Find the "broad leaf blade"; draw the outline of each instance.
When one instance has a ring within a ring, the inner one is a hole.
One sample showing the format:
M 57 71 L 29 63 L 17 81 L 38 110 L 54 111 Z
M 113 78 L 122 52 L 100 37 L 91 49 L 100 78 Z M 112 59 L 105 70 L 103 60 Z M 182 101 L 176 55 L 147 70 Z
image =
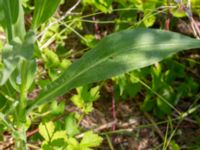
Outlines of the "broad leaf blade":
M 49 18 L 53 15 L 59 5 L 61 0 L 36 0 L 34 1 L 35 5 L 35 8 L 33 17 L 32 28 L 34 29 L 38 27 L 39 25 L 43 23 Z
M 98 135 L 93 133 L 92 131 L 89 131 L 85 133 L 83 137 L 83 138 L 80 143 L 81 147 L 87 148 L 85 147 L 90 148 L 99 146 L 102 142 L 103 138 Z
M 0 86 L 1 86 L 6 83 L 6 82 L 9 78 L 11 74 L 15 69 L 17 66 L 17 64 L 19 60 L 19 58 L 14 56 L 13 53 L 14 55 L 14 51 L 15 52 L 13 47 L 15 46 L 11 45 L 5 45 L 4 49 L 3 47 L 3 52 L 2 57 L 3 67 L 0 71 Z
M 19 62 L 20 59 L 31 60 L 33 56 L 34 46 L 35 39 L 34 38 L 35 36 L 33 32 L 32 31 L 28 31 L 24 39 L 23 43 L 19 43 L 22 41 L 11 41 L 11 43 L 4 46 L 2 53 L 2 61 L 4 66 L 0 71 L 0 86 L 4 84 L 8 80 L 10 76 L 17 66 Z
M 63 74 L 60 78 L 56 80 L 45 88 L 42 91 L 38 97 L 29 108 L 30 109 L 37 107 L 39 105 L 52 100 L 54 98 L 65 93 L 71 89 L 82 85 L 102 80 L 124 73 L 128 72 L 132 70 L 137 69 L 151 65 L 158 62 L 167 57 L 179 51 L 194 48 L 200 48 L 200 41 L 184 36 L 180 34 L 171 32 L 153 29 L 136 29 L 134 30 L 127 30 L 113 34 L 108 36 L 98 43 L 96 47 L 87 53 L 79 60 L 72 64 Z

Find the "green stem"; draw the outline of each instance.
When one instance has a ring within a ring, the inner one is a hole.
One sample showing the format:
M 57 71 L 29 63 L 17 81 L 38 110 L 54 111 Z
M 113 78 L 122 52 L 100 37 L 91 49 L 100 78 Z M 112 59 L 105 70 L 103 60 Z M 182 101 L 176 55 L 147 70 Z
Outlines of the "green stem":
M 21 150 L 21 149 L 25 150 L 28 149 L 27 146 L 26 128 L 26 114 L 27 98 L 27 93 L 26 82 L 26 78 L 24 72 L 25 69 L 26 71 L 26 63 L 27 62 L 23 61 L 21 63 L 20 73 L 21 71 L 21 80 L 20 93 L 20 97 L 18 111 L 18 126 L 17 124 L 18 131 L 18 135 L 20 135 L 16 137 L 20 137 L 16 139 L 16 145 L 17 149 Z
M 15 145 L 18 150 L 26 150 L 28 149 L 27 145 L 26 128 L 25 126 L 26 122 L 26 99 L 27 93 L 25 89 L 24 91 L 22 87 L 20 94 L 20 100 L 18 110 L 19 117 L 18 118 L 18 125 L 17 129 L 18 127 L 17 133 L 15 140 L 16 144 Z
M 22 124 L 26 123 L 26 113 L 27 97 L 27 90 L 26 86 L 27 82 L 27 75 L 26 77 L 27 73 L 26 75 L 25 70 L 27 70 L 26 61 L 23 60 L 20 65 L 20 73 L 21 79 L 20 94 L 19 108 L 18 113 L 19 111 L 19 117 L 20 121 Z
M 78 120 L 78 126 L 79 126 L 81 122 L 85 115 L 85 113 L 84 113 L 82 114 L 81 114 L 80 118 Z
M 21 96 L 20 100 L 19 109 L 19 116 L 20 122 L 25 123 L 26 121 L 26 96 L 27 94 L 25 90 L 21 90 L 20 96 Z
M 107 135 L 105 135 L 109 146 L 110 150 L 114 150 L 114 148 L 110 138 L 109 135 L 105 134 Z
M 27 142 L 26 131 L 26 130 L 24 123 L 21 127 L 21 129 L 20 127 L 15 135 L 13 135 L 15 139 L 15 146 L 17 150 L 28 150 Z

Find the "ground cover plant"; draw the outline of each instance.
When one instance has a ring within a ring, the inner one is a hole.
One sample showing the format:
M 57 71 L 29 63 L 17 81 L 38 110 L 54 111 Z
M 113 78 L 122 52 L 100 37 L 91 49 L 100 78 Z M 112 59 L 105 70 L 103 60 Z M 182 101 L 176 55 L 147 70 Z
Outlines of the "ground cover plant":
M 200 32 L 198 22 L 200 13 L 198 1 L 172 1 L 168 0 L 154 1 L 130 0 L 126 1 L 120 0 L 79 0 L 75 1 L 59 0 L 50 1 L 44 0 L 0 0 L 1 51 L 0 84 L 0 125 L 1 149 L 39 149 L 50 150 L 56 149 L 79 150 L 102 149 L 170 149 L 174 150 L 185 149 L 199 149 L 199 126 L 200 122 L 199 111 L 199 87 L 200 75 L 199 64 Z M 184 137 L 184 126 L 194 129 L 185 133 L 194 137 L 187 141 Z

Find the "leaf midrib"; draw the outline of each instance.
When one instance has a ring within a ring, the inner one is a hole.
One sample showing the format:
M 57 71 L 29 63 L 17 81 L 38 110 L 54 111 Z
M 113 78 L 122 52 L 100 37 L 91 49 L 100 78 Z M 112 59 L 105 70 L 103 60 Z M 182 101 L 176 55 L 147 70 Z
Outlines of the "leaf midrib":
M 68 84 L 76 78 L 82 74 L 86 72 L 96 66 L 113 56 L 119 53 L 121 53 L 121 51 L 117 51 L 113 53 L 112 53 L 109 55 L 108 55 L 104 58 L 98 61 L 86 69 L 85 69 L 81 71 L 71 78 L 71 80 L 62 84 L 57 88 L 54 90 L 49 94 L 47 94 L 38 99 L 36 99 L 36 102 L 29 108 L 31 109 L 35 107 L 36 105 L 37 107 L 38 100 L 40 103 L 40 101 L 42 102 L 49 97 L 60 90 L 61 90 Z M 139 49 L 152 46 L 154 45 L 154 48 L 157 47 L 165 45 L 166 46 L 170 45 L 171 46 L 176 46 L 180 44 L 182 44 L 183 46 L 183 43 L 167 44 L 155 44 L 157 45 L 150 43 L 152 44 L 144 44 L 141 46 L 140 44 L 140 46 L 128 49 L 126 51 L 137 49 Z M 191 43 L 197 43 L 197 41 L 194 41 L 192 42 L 191 41 L 186 44 L 185 42 L 184 45 L 191 45 L 193 44 Z M 193 46 L 195 47 L 194 44 Z M 67 91 L 69 90 L 68 88 Z

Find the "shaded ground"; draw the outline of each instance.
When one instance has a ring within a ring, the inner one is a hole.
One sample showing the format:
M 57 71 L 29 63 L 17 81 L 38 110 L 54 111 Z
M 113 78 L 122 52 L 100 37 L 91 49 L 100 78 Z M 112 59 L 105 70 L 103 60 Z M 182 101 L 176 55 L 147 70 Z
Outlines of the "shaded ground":
M 84 119 L 81 123 L 82 127 L 86 129 L 93 129 L 101 134 L 104 138 L 104 142 L 99 150 L 108 150 L 112 149 L 111 147 L 116 150 L 148 150 L 163 149 L 163 145 L 165 138 L 166 134 L 168 140 L 177 126 L 176 132 L 172 138 L 172 141 L 176 141 L 177 144 L 183 149 L 195 149 L 194 145 L 198 145 L 200 137 L 200 128 L 197 124 L 190 116 L 185 118 L 183 121 L 179 119 L 171 122 L 172 126 L 169 128 L 169 120 L 167 117 L 159 120 L 150 114 L 149 113 L 141 112 L 137 100 L 135 99 L 124 101 L 115 104 L 116 119 L 113 118 L 112 103 L 112 97 L 108 98 L 106 99 L 102 99 L 95 103 L 95 108 L 93 112 L 84 118 Z M 188 103 L 184 102 L 183 101 L 182 106 L 178 106 L 181 108 L 187 107 Z M 174 114 L 171 120 L 175 119 L 177 115 Z

